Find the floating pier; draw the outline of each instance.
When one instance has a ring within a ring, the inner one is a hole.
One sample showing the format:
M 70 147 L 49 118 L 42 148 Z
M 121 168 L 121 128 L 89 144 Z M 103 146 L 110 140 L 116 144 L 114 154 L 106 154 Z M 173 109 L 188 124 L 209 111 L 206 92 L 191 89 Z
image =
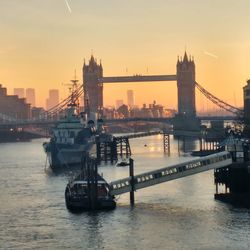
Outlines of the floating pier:
M 233 162 L 231 165 L 222 168 L 218 168 L 214 170 L 214 180 L 216 188 L 215 199 L 232 204 L 232 205 L 250 208 L 250 161 L 249 154 L 248 145 L 243 145 L 245 144 L 239 141 L 238 140 L 237 144 L 231 145 L 228 149 L 233 151 L 230 152 L 232 156 Z M 224 187 L 224 192 L 221 192 L 221 186 Z
M 131 192 L 154 185 L 195 174 L 212 169 L 224 167 L 228 166 L 232 163 L 231 154 L 225 151 L 223 152 L 217 153 L 207 156 L 196 159 L 186 162 L 163 168 L 157 170 L 151 171 L 131 177 L 131 175 L 127 178 L 122 179 L 114 181 L 110 183 L 110 195 L 119 195 L 124 193 Z

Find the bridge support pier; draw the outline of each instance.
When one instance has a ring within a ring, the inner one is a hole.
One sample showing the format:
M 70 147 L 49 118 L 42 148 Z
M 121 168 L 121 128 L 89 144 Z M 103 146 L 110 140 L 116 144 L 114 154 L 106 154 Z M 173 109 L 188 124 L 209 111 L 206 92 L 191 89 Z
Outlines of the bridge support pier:
M 181 130 L 190 131 L 200 131 L 201 122 L 199 118 L 195 116 L 179 115 L 179 114 L 174 117 L 173 124 L 174 131 L 178 130 L 183 131 Z
M 96 139 L 97 157 L 97 161 L 99 165 L 103 160 L 106 164 L 109 160 L 110 161 L 112 165 L 114 161 L 115 162 L 116 162 L 118 157 L 117 156 L 117 143 L 115 139 L 113 141 L 107 140 L 108 141 L 102 140 L 98 139 Z
M 163 141 L 164 153 L 167 153 L 169 157 L 170 153 L 170 135 L 165 133 L 163 133 Z
M 134 160 L 130 158 L 129 161 L 129 169 L 130 183 L 131 187 L 130 196 L 130 203 L 132 207 L 134 204 L 134 193 L 135 189 L 134 184 Z
M 130 155 L 131 157 L 131 150 L 129 142 L 129 139 L 126 137 L 118 137 L 120 138 L 116 138 L 117 152 L 118 156 L 119 155 L 122 159 L 124 155 L 125 155 L 127 159 Z

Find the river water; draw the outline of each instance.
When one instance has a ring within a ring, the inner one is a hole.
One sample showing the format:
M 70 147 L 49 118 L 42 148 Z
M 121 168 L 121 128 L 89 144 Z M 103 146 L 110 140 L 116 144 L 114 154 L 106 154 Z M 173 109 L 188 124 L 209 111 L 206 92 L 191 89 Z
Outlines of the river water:
M 44 169 L 46 158 L 41 146 L 44 140 L 40 139 L 30 142 L 10 143 L 0 144 L 0 249 L 227 249 L 250 249 L 250 211 L 246 209 L 236 208 L 213 199 L 215 188 L 213 182 L 213 170 L 140 190 L 135 193 L 136 201 L 135 207 L 131 208 L 129 204 L 129 194 L 125 194 L 118 197 L 116 210 L 101 212 L 84 212 L 76 214 L 70 212 L 66 209 L 64 199 L 64 192 L 70 173 L 56 175 Z M 159 135 L 146 138 L 131 139 L 131 146 L 135 163 L 135 172 L 140 173 L 166 166 L 179 162 L 189 160 L 190 156 L 182 153 L 178 158 L 177 142 L 171 139 L 171 157 L 164 155 L 162 149 L 162 139 Z M 98 169 L 108 181 L 114 180 L 128 176 L 128 167 L 118 168 L 114 166 L 104 165 Z M 189 142 L 185 146 L 195 148 L 195 143 Z

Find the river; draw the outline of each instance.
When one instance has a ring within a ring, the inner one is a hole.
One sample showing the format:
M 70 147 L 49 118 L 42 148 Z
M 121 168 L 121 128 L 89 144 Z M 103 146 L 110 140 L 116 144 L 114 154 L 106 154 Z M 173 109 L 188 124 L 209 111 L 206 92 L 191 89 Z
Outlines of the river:
M 6 143 L 0 144 L 0 249 L 250 249 L 250 211 L 246 209 L 236 208 L 213 199 L 214 195 L 213 170 L 140 190 L 135 193 L 135 206 L 131 208 L 129 202 L 129 193 L 117 197 L 117 207 L 114 211 L 71 213 L 65 208 L 64 194 L 65 186 L 72 173 L 69 172 L 55 175 L 49 171 L 44 171 L 46 158 L 42 148 L 43 139 L 37 139 L 30 142 Z M 177 142 L 171 138 L 171 156 L 164 155 L 162 148 L 162 136 L 152 136 L 145 138 L 131 139 L 131 147 L 135 164 L 135 173 L 140 173 L 191 159 L 187 154 L 182 154 L 179 158 L 177 150 Z M 109 181 L 114 180 L 128 176 L 128 167 L 120 168 L 109 165 L 101 165 L 98 170 Z M 185 147 L 196 148 L 196 143 L 188 142 Z

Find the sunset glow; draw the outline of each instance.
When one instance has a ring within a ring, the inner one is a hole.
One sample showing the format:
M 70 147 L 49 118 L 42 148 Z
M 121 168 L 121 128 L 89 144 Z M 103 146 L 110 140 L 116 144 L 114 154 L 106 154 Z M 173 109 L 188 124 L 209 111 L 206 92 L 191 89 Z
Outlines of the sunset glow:
M 75 68 L 78 78 L 82 81 L 82 67 L 84 59 L 89 60 L 92 50 L 95 57 L 102 62 L 105 76 L 144 74 L 176 74 L 177 55 L 183 56 L 185 50 L 194 57 L 196 68 L 196 80 L 204 87 L 218 97 L 236 106 L 242 106 L 243 102 L 242 88 L 250 76 L 249 67 L 250 49 L 250 34 L 248 30 L 250 2 L 246 0 L 234 1 L 227 0 L 207 1 L 192 0 L 188 1 L 162 0 L 152 1 L 148 0 L 126 1 L 113 0 L 101 1 L 95 0 L 91 1 L 73 0 L 69 1 L 59 0 L 0 0 L 0 14 L 1 18 L 0 27 L 1 34 L 0 47 L 0 81 L 8 90 L 9 95 L 13 93 L 13 87 L 36 88 L 37 104 L 44 107 L 49 89 L 60 89 L 61 98 L 67 94 L 67 88 L 61 83 L 68 83 L 73 76 Z M 117 99 L 126 99 L 126 93 L 128 89 L 134 90 L 137 105 L 144 103 L 151 103 L 155 100 L 167 107 L 176 108 L 177 102 L 176 82 L 159 83 L 109 84 L 104 86 L 104 105 L 114 105 Z M 201 109 L 205 101 L 197 92 L 197 108 Z

